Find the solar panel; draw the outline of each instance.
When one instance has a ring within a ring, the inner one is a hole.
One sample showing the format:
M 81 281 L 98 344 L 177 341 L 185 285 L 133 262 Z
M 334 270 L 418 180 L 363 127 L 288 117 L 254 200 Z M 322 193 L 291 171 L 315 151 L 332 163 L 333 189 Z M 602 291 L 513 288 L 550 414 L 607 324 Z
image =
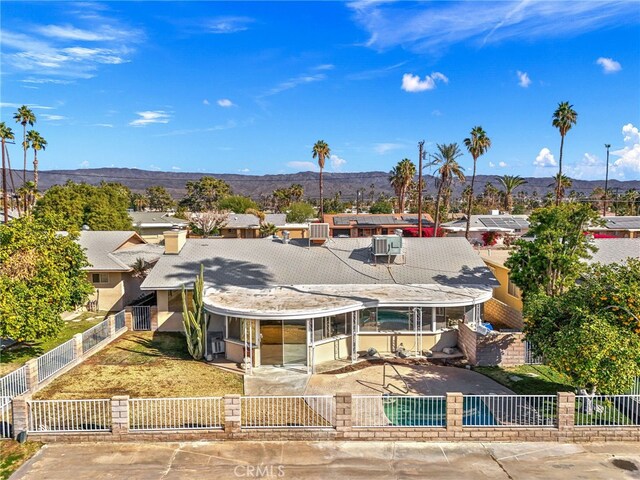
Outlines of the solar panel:
M 350 219 L 347 217 L 334 217 L 333 219 L 334 225 L 342 225 L 340 226 L 349 225 L 350 223 Z

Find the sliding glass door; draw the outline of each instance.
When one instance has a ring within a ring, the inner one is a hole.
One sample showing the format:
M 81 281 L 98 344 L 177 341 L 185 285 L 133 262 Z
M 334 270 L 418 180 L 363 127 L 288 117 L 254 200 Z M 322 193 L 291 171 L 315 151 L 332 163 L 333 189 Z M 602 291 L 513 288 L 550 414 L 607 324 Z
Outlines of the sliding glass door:
M 261 365 L 307 365 L 307 320 L 260 320 L 261 346 Z

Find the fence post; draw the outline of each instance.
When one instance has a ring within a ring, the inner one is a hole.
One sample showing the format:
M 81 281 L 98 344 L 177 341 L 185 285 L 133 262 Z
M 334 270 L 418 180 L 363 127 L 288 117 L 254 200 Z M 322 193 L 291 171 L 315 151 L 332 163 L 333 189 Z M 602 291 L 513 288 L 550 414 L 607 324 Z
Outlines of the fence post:
M 575 422 L 575 410 L 576 406 L 575 393 L 567 392 L 557 392 L 558 426 L 558 430 L 562 432 L 569 433 L 574 430 Z
M 151 331 L 156 331 L 158 328 L 158 307 L 154 305 L 150 307 L 150 327 Z
M 115 315 L 109 315 L 107 319 L 109 323 L 109 338 L 111 338 L 115 337 L 116 333 L 116 324 Z
M 463 416 L 464 412 L 463 399 L 463 394 L 458 392 L 447 392 L 446 397 L 446 427 L 447 431 L 461 431 L 463 426 Z
M 19 433 L 28 430 L 28 402 L 31 398 L 31 396 L 27 394 L 23 395 L 17 396 L 12 399 L 12 406 L 13 438 L 16 439 Z
M 336 412 L 335 427 L 339 438 L 340 437 L 344 437 L 344 434 L 351 431 L 353 422 L 352 415 L 352 408 L 353 398 L 352 393 L 337 393 L 335 397 L 336 405 Z
M 129 331 L 133 330 L 132 325 L 133 321 L 132 316 L 132 306 L 128 306 L 124 308 L 125 314 L 125 325 L 127 329 Z
M 111 400 L 111 412 L 112 422 L 111 429 L 113 435 L 129 434 L 129 398 L 128 394 L 123 396 L 114 396 Z
M 25 368 L 26 384 L 27 392 L 35 392 L 38 388 L 39 382 L 39 378 L 38 363 L 37 359 L 29 359 L 25 364 Z
M 224 396 L 224 431 L 228 434 L 241 432 L 241 396 L 237 394 L 228 394 Z
M 78 361 L 82 358 L 84 353 L 83 348 L 83 335 L 82 333 L 78 333 L 73 336 L 74 344 L 74 359 Z

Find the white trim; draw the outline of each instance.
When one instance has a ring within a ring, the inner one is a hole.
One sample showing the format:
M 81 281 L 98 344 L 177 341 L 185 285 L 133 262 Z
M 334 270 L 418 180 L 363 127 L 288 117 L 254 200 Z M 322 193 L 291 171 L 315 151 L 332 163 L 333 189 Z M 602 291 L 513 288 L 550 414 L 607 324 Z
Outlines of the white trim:
M 314 345 L 321 345 L 341 340 L 342 339 L 346 339 L 351 338 L 351 334 L 342 334 L 342 335 L 326 338 L 318 341 L 314 341 Z M 313 320 L 315 319 L 310 319 Z

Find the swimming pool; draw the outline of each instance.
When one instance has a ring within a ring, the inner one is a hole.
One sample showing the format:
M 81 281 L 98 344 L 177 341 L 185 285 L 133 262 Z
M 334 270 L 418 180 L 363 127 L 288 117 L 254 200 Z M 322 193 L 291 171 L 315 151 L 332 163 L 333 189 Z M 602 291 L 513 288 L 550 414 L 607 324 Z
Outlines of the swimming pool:
M 446 426 L 446 398 L 428 397 L 395 397 L 383 396 L 383 403 L 384 413 L 392 424 L 396 426 Z M 493 415 L 481 399 L 473 397 L 465 397 L 463 401 L 463 425 L 495 425 L 496 421 Z

